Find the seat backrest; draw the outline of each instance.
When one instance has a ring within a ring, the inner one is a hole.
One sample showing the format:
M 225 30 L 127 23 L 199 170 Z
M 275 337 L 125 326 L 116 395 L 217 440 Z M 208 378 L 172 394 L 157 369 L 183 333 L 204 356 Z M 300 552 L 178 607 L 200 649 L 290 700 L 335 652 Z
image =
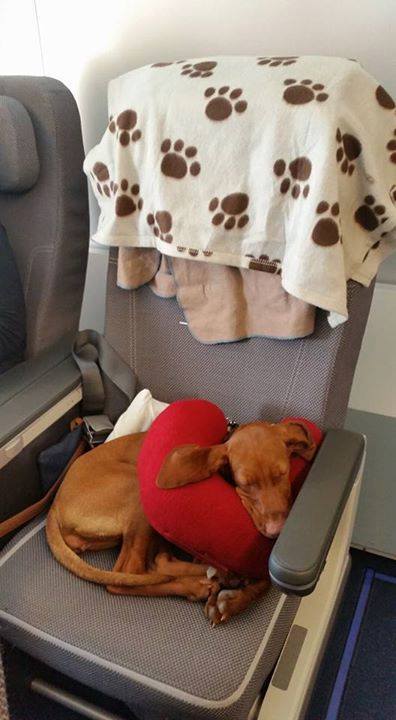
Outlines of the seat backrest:
M 51 78 L 10 76 L 0 78 L 0 221 L 5 227 L 16 258 L 24 290 L 27 315 L 27 357 L 32 357 L 64 338 L 73 337 L 78 328 L 84 284 L 89 240 L 89 226 L 87 184 L 82 169 L 84 156 L 79 115 L 73 96 L 63 84 Z
M 147 386 L 156 398 L 168 402 L 185 397 L 204 397 L 220 405 L 229 418 L 242 422 L 260 418 L 276 422 L 286 416 L 305 416 L 324 429 L 343 426 L 354 372 L 370 307 L 374 283 L 367 289 L 355 282 L 348 282 L 349 321 L 333 329 L 329 326 L 325 312 L 318 311 L 314 334 L 304 339 L 290 340 L 276 340 L 268 338 L 254 338 L 239 342 L 204 346 L 193 337 L 185 323 L 183 314 L 176 300 L 158 298 L 147 286 L 135 291 L 127 291 L 116 287 L 116 253 L 112 251 L 109 264 L 105 332 L 107 339 L 136 372 L 140 389 Z

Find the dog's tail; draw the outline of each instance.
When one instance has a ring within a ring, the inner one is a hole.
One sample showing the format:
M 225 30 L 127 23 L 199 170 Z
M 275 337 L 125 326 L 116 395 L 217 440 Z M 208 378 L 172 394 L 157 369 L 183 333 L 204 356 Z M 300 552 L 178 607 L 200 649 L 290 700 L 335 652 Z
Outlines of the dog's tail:
M 132 586 L 155 585 L 163 582 L 169 580 L 168 576 L 157 574 L 159 573 L 133 574 L 111 571 L 105 571 L 90 565 L 77 555 L 66 543 L 62 535 L 56 514 L 55 506 L 52 506 L 47 516 L 46 529 L 47 541 L 54 556 L 60 564 L 80 578 L 85 580 L 104 585 L 123 586 Z

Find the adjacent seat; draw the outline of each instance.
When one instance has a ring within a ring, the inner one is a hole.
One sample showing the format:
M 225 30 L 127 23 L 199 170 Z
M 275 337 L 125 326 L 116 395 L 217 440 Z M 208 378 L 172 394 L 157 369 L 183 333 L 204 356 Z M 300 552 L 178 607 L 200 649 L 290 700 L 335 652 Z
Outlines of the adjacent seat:
M 0 78 L 0 221 L 5 227 L 16 258 L 24 291 L 27 314 L 27 359 L 32 358 L 53 346 L 66 336 L 70 343 L 78 327 L 86 269 L 89 233 L 89 224 L 86 180 L 82 171 L 83 153 L 80 121 L 73 96 L 62 83 L 51 78 L 10 76 Z

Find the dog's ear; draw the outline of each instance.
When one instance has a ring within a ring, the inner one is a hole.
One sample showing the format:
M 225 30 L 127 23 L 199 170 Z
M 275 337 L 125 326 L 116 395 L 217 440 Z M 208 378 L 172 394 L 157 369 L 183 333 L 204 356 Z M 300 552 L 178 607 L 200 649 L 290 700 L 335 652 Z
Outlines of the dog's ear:
M 303 423 L 293 422 L 289 422 L 287 423 L 281 423 L 279 427 L 285 443 L 290 453 L 294 453 L 310 461 L 313 457 L 316 451 L 317 447 L 309 431 Z
M 158 487 L 165 489 L 180 487 L 187 484 L 198 482 L 207 478 L 217 472 L 227 463 L 228 457 L 226 444 L 222 444 L 209 447 L 202 447 L 193 444 L 189 444 L 174 449 L 168 454 L 163 463 L 157 478 L 156 483 Z

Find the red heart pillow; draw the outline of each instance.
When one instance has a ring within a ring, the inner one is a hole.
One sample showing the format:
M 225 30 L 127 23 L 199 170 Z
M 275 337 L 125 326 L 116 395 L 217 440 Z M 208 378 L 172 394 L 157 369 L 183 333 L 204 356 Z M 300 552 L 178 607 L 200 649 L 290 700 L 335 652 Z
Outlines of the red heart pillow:
M 195 443 L 205 447 L 223 442 L 227 431 L 227 421 L 222 411 L 215 405 L 205 400 L 195 400 L 175 401 L 156 418 L 148 432 L 139 455 L 137 466 L 142 502 L 147 517 L 153 528 L 171 542 L 207 563 L 224 570 L 229 570 L 246 577 L 255 578 L 265 577 L 268 572 L 268 559 L 274 542 L 259 533 L 232 486 L 217 474 L 203 481 L 172 489 L 161 489 L 156 484 L 156 479 L 165 458 L 172 449 L 181 445 Z M 310 463 L 300 457 L 292 457 L 290 479 L 296 495 L 308 471 Z M 314 425 L 302 418 L 288 418 L 283 421 L 296 420 L 305 424 L 317 445 L 322 440 L 322 432 Z

